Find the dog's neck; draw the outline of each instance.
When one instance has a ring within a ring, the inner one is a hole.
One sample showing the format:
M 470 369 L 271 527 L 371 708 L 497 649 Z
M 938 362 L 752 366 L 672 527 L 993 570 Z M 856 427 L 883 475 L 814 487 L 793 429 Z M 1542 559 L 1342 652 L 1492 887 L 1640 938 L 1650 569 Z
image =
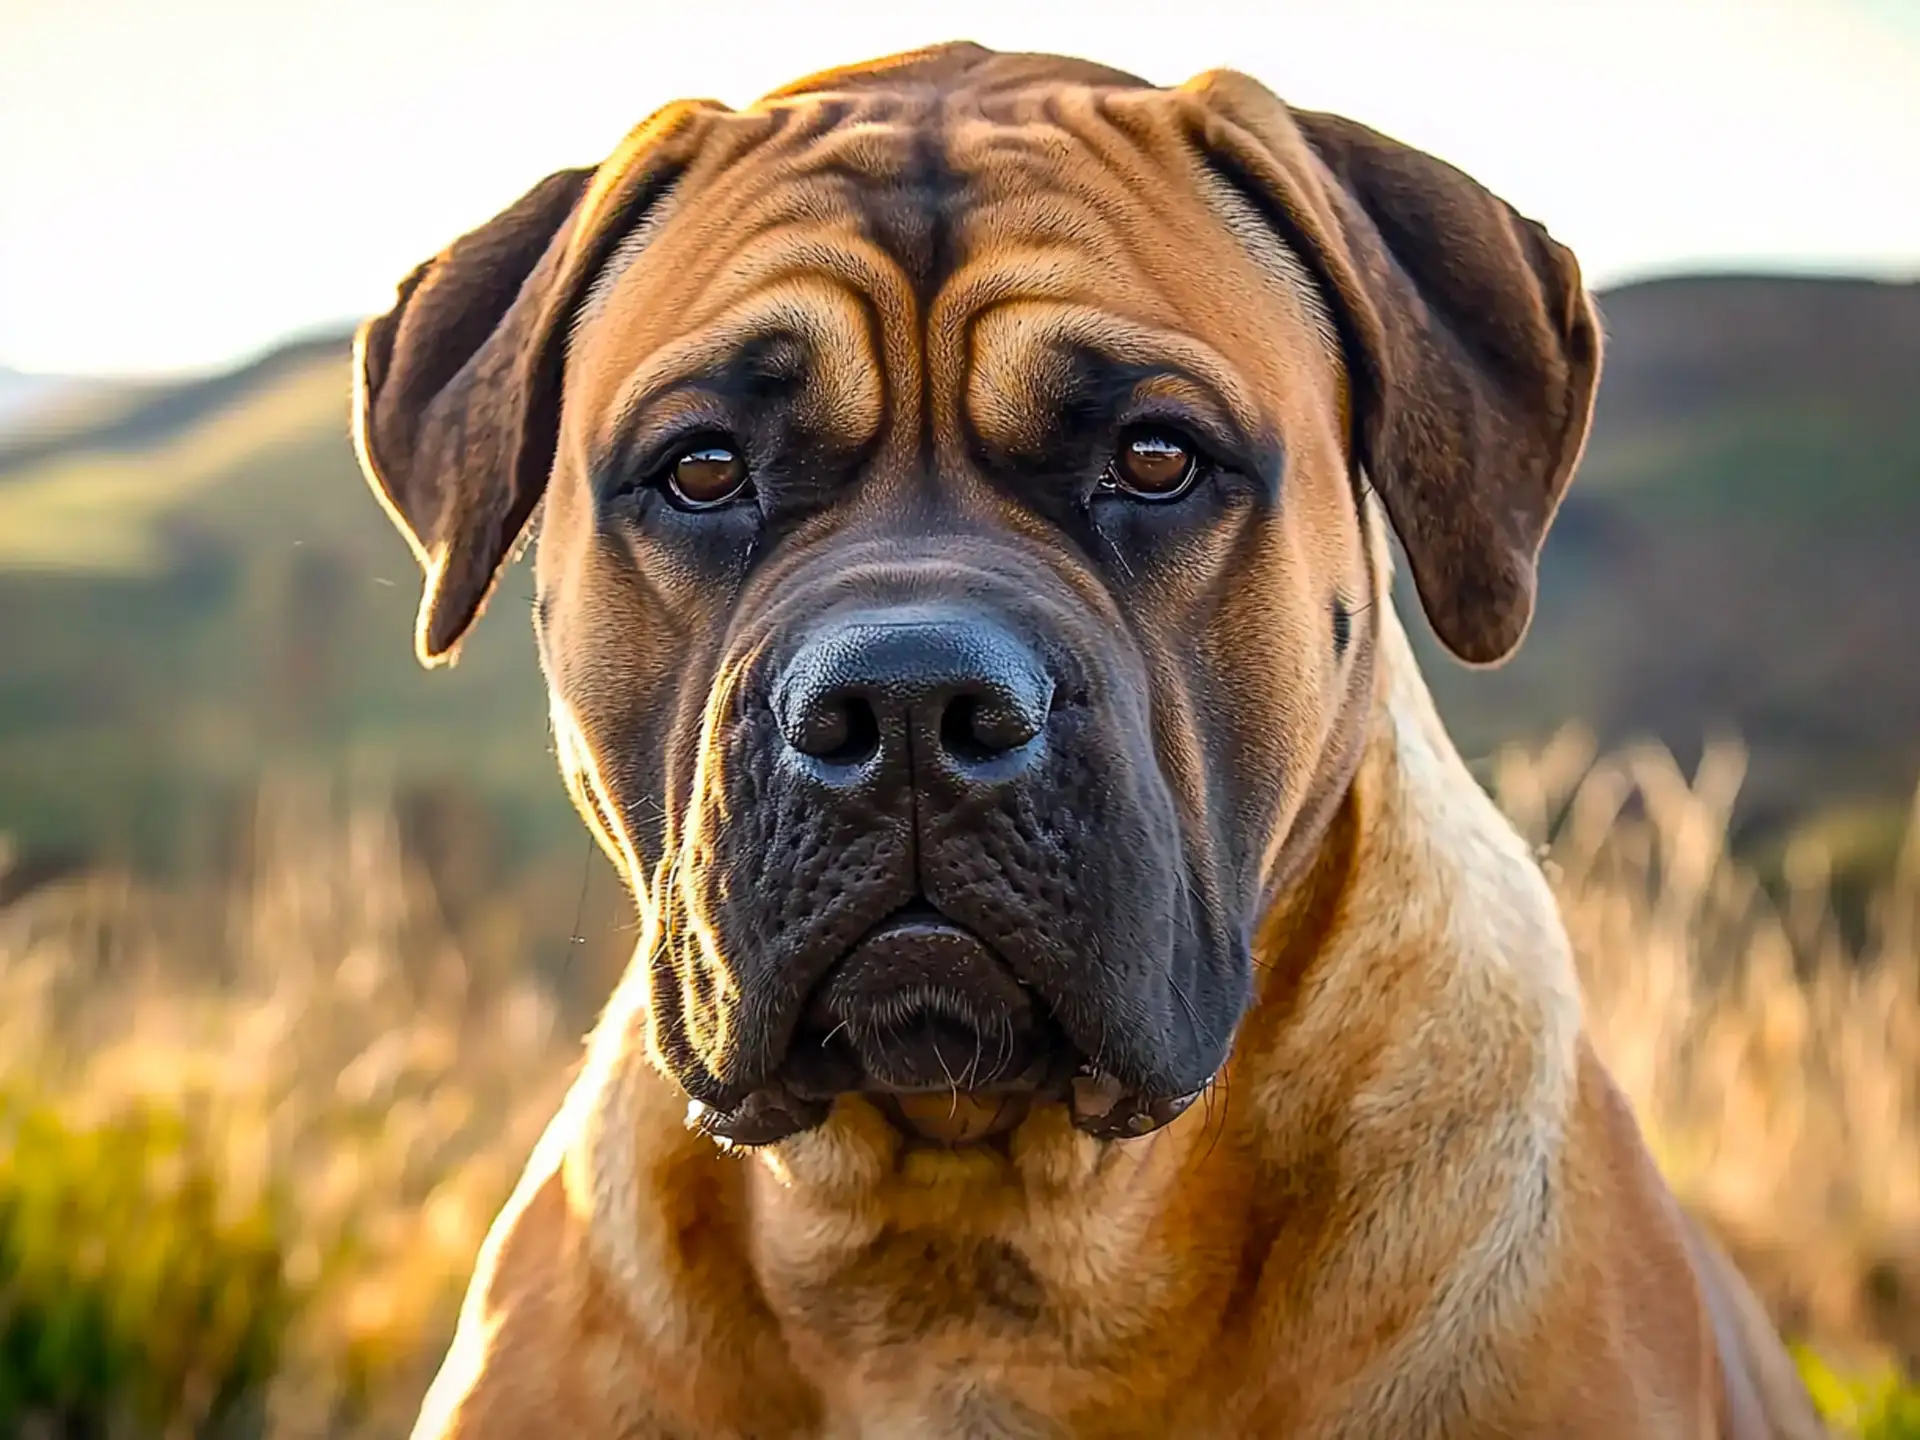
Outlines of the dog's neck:
M 1526 1049 L 1547 1092 L 1573 1071 L 1582 1015 L 1570 949 L 1554 896 L 1527 846 L 1472 776 L 1443 727 L 1400 621 L 1384 601 L 1377 639 L 1375 701 L 1359 764 L 1302 877 L 1269 912 L 1258 933 L 1256 1000 L 1236 1047 L 1235 1062 L 1286 1091 L 1256 1107 L 1282 1151 L 1297 1143 L 1320 1092 L 1347 1109 L 1385 1084 L 1418 1081 L 1417 1046 L 1468 1042 L 1434 1029 L 1436 1014 L 1478 1023 L 1511 1022 L 1513 1033 L 1485 1037 L 1490 1061 Z M 1427 991 L 1423 1004 L 1380 1004 L 1377 997 L 1411 987 Z M 1442 993 L 1465 988 L 1485 997 L 1473 1007 L 1441 1004 Z M 1365 1074 L 1329 1075 L 1326 1056 L 1341 1054 Z M 1398 1035 L 1387 1027 L 1419 1018 L 1422 1035 Z M 1565 1098 L 1543 1092 L 1536 1097 L 1551 1110 Z

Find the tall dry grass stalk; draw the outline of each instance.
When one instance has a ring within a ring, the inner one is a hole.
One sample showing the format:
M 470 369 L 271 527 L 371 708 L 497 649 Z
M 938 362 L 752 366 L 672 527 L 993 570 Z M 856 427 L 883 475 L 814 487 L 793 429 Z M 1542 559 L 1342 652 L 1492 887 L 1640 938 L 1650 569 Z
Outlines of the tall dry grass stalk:
M 548 989 L 511 966 L 476 964 L 402 840 L 386 796 L 285 777 L 262 787 L 244 874 L 166 893 L 110 876 L 50 886 L 0 914 L 0 1084 L 29 1079 L 79 1120 L 151 1096 L 178 1106 L 214 1135 L 235 1197 L 285 1186 L 298 1202 L 289 1271 L 312 1292 L 270 1403 L 270 1434 L 307 1437 L 338 1430 L 343 1396 L 367 1396 L 356 1432 L 399 1435 L 442 1345 L 484 1226 L 558 1099 L 579 1046 Z M 1539 753 L 1499 756 L 1492 788 L 1550 866 L 1579 954 L 1598 1042 L 1641 1115 L 1662 1164 L 1684 1197 L 1721 1230 L 1787 1324 L 1827 1346 L 1919 1355 L 1920 1253 L 1920 814 L 1896 876 L 1874 899 L 1865 945 L 1848 944 L 1826 895 L 1820 854 L 1804 847 L 1791 861 L 1791 892 L 1778 902 L 1727 851 L 1727 823 L 1743 767 L 1738 749 L 1714 748 L 1691 779 L 1663 752 L 1639 748 L 1596 760 L 1591 742 L 1570 732 Z
M 1890 1354 L 1920 1374 L 1920 795 L 1894 872 L 1869 900 L 1864 941 L 1849 941 L 1831 898 L 1829 857 L 1810 839 L 1788 850 L 1785 895 L 1773 896 L 1728 851 L 1728 825 L 1745 766 L 1744 751 L 1731 742 L 1710 746 L 1690 779 L 1664 749 L 1637 747 L 1597 760 L 1590 737 L 1569 730 L 1538 754 L 1511 750 L 1496 760 L 1492 789 L 1524 835 L 1540 846 L 1576 948 L 1595 1040 L 1636 1110 L 1661 1166 L 1683 1200 L 1721 1234 L 1786 1327 L 1835 1350 Z

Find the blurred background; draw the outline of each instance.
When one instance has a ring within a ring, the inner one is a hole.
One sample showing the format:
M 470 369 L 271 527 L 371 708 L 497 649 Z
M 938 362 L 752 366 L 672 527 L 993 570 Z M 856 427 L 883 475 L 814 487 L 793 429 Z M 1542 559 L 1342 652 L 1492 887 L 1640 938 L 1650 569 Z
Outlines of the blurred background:
M 1219 64 L 1251 71 L 1295 104 L 1344 112 L 1461 165 L 1576 249 L 1598 294 L 1610 343 L 1594 438 L 1547 548 L 1538 620 L 1520 657 L 1498 672 L 1466 672 L 1420 639 L 1441 707 L 1476 770 L 1548 861 L 1578 947 L 1597 1033 L 1674 1185 L 1732 1247 L 1791 1337 L 1835 1422 L 1860 1435 L 1919 1435 L 1920 1293 L 1920 0 L 1652 0 L 1138 6 L 707 3 L 13 0 L 0 9 L 0 1408 L 0 1435 L 401 1435 L 444 1341 L 477 1243 L 547 1116 L 633 940 L 631 909 L 558 785 L 525 610 L 530 578 L 516 570 L 453 672 L 421 673 L 409 650 L 419 575 L 357 474 L 347 439 L 348 333 L 409 268 L 561 166 L 595 161 L 655 105 L 688 94 L 739 104 L 805 71 L 949 38 L 1085 54 L 1166 84 Z

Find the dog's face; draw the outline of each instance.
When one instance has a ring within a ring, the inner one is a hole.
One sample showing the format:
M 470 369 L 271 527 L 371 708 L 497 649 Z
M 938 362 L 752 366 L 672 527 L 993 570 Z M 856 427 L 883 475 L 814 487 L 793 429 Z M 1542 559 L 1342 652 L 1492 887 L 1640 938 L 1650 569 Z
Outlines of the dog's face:
M 1059 1101 L 1098 1135 L 1142 1134 L 1178 1112 L 1222 1066 L 1251 993 L 1251 937 L 1265 906 L 1310 850 L 1349 773 L 1371 700 L 1371 608 L 1380 592 L 1360 496 L 1371 482 L 1399 531 L 1434 628 L 1465 659 L 1497 660 L 1525 630 L 1537 549 L 1585 434 L 1598 340 L 1572 257 L 1454 170 L 1333 117 L 1296 115 L 1244 77 L 1216 74 L 1169 92 L 1081 63 L 952 47 L 803 82 L 744 112 L 683 105 L 657 115 L 595 172 L 563 172 L 409 279 L 395 308 L 362 333 L 359 426 L 363 460 L 429 572 L 419 645 L 430 662 L 451 653 L 542 498 L 536 622 L 563 765 L 579 806 L 651 914 L 643 951 L 653 1052 L 717 1135 L 762 1144 L 819 1123 L 841 1094 L 875 1095 L 899 1122 L 953 1143 L 1002 1132 L 1036 1101 Z

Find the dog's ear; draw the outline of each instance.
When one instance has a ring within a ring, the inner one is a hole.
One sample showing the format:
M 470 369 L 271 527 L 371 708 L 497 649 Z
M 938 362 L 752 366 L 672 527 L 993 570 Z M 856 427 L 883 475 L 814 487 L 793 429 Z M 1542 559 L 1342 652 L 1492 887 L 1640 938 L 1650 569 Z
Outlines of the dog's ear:
M 1600 366 L 1601 333 L 1574 255 L 1546 232 L 1454 167 L 1339 116 L 1291 110 L 1247 77 L 1217 72 L 1194 83 L 1224 124 L 1204 141 L 1211 156 L 1224 157 L 1227 176 L 1252 192 L 1326 285 L 1336 309 L 1353 396 L 1353 450 L 1400 538 L 1429 624 L 1449 649 L 1468 664 L 1497 664 L 1521 643 L 1534 610 L 1539 550 L 1586 441 Z
M 390 517 L 409 543 L 426 576 L 415 636 L 417 656 L 428 667 L 450 662 L 540 503 L 554 459 L 567 333 L 581 296 L 613 245 L 668 188 L 687 161 L 691 124 L 712 105 L 670 106 L 631 133 L 600 167 L 552 174 L 498 216 L 458 240 L 402 280 L 393 308 L 361 325 L 354 344 L 354 439 L 362 469 Z
M 364 472 L 426 573 L 415 639 L 424 665 L 447 661 L 484 604 L 499 570 L 530 516 L 544 486 L 552 445 L 540 443 L 550 424 L 535 411 L 539 354 L 550 341 L 543 303 L 552 290 L 562 238 L 594 172 L 575 168 L 548 177 L 514 205 L 417 268 L 401 282 L 393 308 L 363 324 L 355 338 L 355 443 Z

